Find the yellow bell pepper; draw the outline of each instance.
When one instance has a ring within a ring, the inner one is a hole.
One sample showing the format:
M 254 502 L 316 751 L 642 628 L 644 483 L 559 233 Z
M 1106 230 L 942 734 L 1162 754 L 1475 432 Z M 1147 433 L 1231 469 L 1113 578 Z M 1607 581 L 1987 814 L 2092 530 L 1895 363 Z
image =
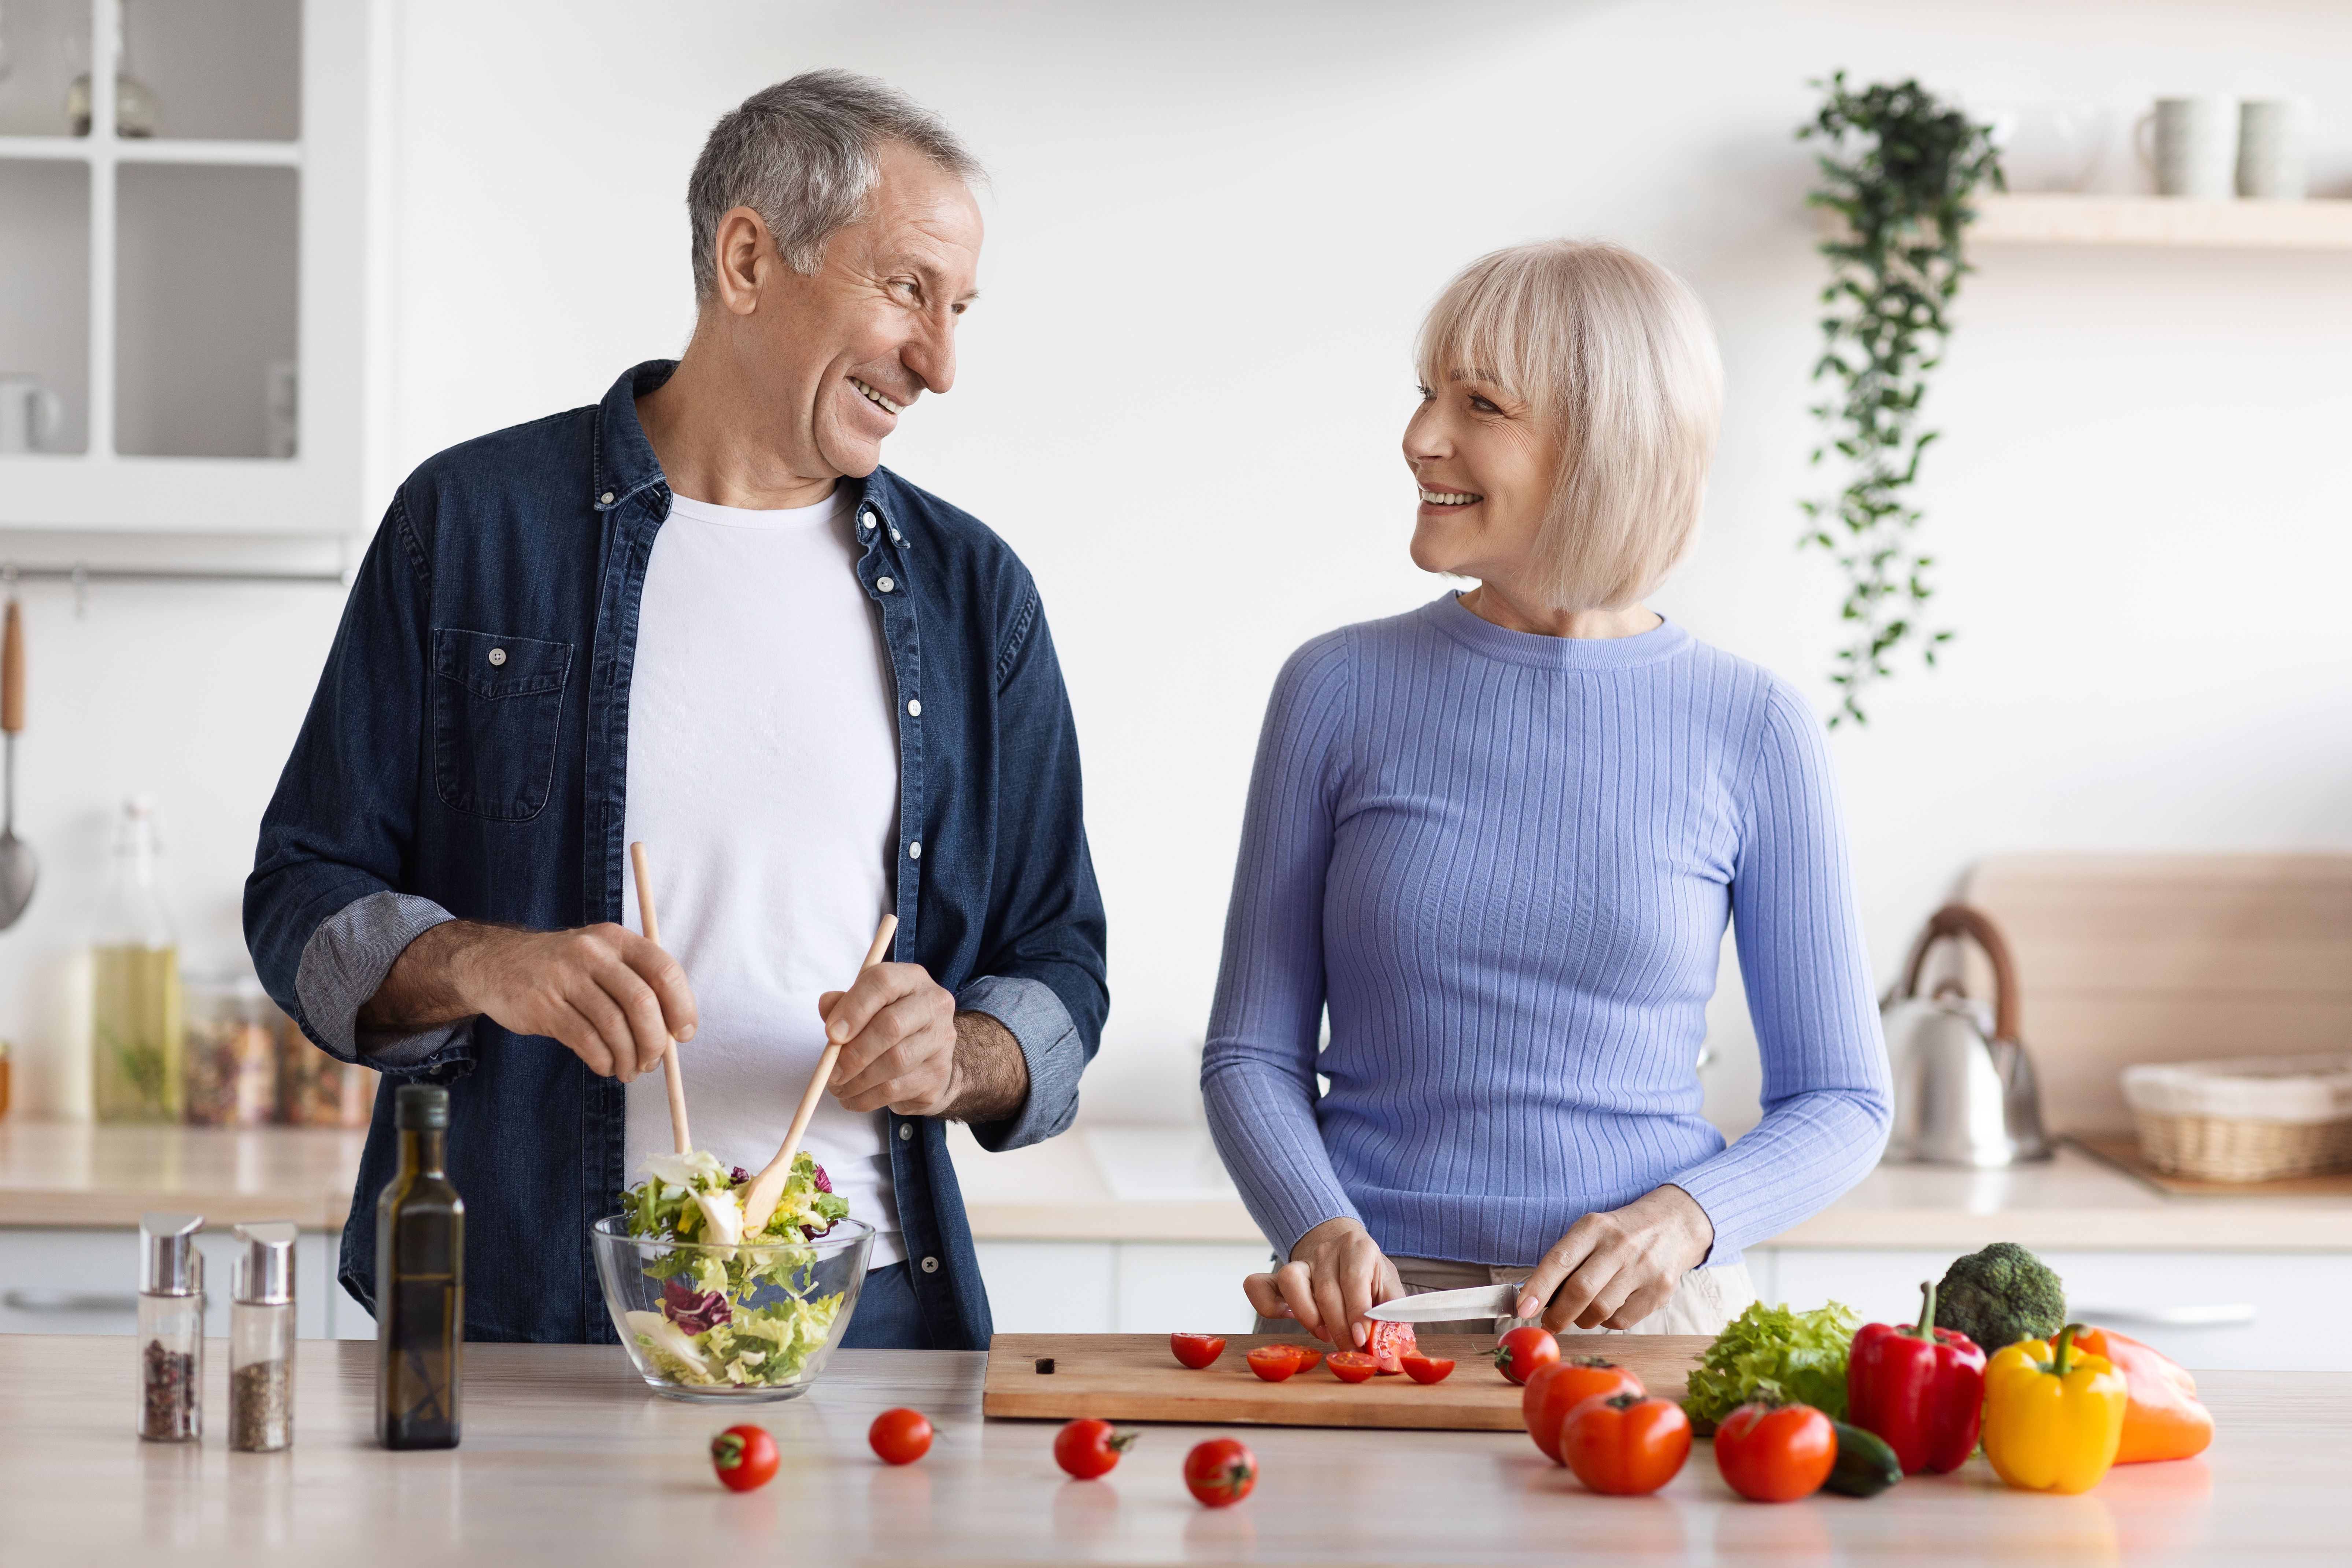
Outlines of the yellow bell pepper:
M 1987 1366 L 1982 1443 L 1991 1465 L 2007 1485 L 2021 1489 L 2073 1494 L 2088 1490 L 2105 1477 L 2117 1454 L 2128 1397 L 2126 1380 L 2104 1358 L 2074 1350 L 2073 1341 L 2083 1327 L 2070 1323 L 2059 1334 L 2054 1351 L 2046 1341 L 2023 1341 L 1998 1352 Z

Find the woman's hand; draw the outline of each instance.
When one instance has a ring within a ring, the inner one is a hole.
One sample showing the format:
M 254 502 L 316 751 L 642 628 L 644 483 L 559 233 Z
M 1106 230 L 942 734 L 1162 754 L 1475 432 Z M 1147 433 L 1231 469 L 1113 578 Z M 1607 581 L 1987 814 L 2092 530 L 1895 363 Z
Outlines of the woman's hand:
M 1360 1345 L 1366 1339 L 1362 1315 L 1372 1307 L 1405 1294 L 1395 1268 L 1357 1219 L 1337 1216 L 1310 1229 L 1292 1249 L 1289 1261 L 1274 1272 L 1248 1275 L 1244 1283 L 1244 1291 L 1259 1316 L 1270 1319 L 1294 1317 L 1307 1332 L 1333 1345 Z
M 1662 1309 L 1685 1274 L 1702 1262 L 1714 1243 L 1713 1225 L 1698 1203 L 1680 1187 L 1666 1184 L 1618 1210 L 1586 1215 L 1548 1252 L 1524 1287 L 1515 1315 L 1530 1320 L 1540 1310 L 1542 1325 L 1556 1331 L 1567 1327 L 1627 1329 Z

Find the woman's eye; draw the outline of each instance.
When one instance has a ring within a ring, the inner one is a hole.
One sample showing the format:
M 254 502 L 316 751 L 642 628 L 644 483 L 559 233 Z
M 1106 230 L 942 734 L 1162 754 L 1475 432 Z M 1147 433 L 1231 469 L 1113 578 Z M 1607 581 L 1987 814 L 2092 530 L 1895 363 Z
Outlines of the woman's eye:
M 1427 385 L 1416 382 L 1415 390 L 1419 397 L 1425 402 L 1431 400 L 1434 395 Z
M 1474 409 L 1479 412 L 1492 414 L 1500 413 L 1498 406 L 1482 395 L 1472 394 L 1469 400 Z

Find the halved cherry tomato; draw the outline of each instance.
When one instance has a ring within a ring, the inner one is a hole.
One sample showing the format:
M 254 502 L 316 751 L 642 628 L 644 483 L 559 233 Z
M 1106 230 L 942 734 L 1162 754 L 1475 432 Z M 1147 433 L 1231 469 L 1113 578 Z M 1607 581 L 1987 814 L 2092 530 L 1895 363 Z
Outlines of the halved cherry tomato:
M 779 1467 L 779 1452 L 770 1433 L 757 1425 L 730 1426 L 711 1441 L 710 1450 L 716 1476 L 727 1489 L 740 1492 L 756 1489 L 772 1479 Z
M 922 1413 L 903 1407 L 886 1411 L 877 1417 L 869 1429 L 869 1444 L 879 1458 L 892 1465 L 906 1465 L 924 1458 L 932 1443 L 933 1428 Z
M 1206 1333 L 1174 1332 L 1170 1335 L 1171 1351 L 1177 1360 L 1187 1368 L 1197 1370 L 1209 1366 L 1222 1355 L 1226 1342 L 1223 1337 Z
M 1250 1370 L 1262 1379 L 1270 1382 L 1285 1381 L 1306 1368 L 1292 1346 L 1277 1343 L 1258 1346 L 1247 1352 L 1246 1360 Z
M 1253 1489 L 1258 1468 L 1254 1455 L 1245 1446 L 1232 1438 L 1217 1438 L 1198 1444 L 1187 1456 L 1183 1471 L 1186 1483 L 1195 1499 L 1212 1509 L 1230 1506 L 1244 1499 Z
M 1550 1331 L 1533 1324 L 1509 1330 L 1491 1353 L 1501 1374 L 1512 1384 L 1525 1384 L 1539 1366 L 1556 1362 L 1561 1357 L 1558 1340 Z
M 1377 1371 L 1382 1374 L 1395 1374 L 1403 1372 L 1400 1357 L 1417 1349 L 1414 1331 L 1409 1323 L 1373 1321 L 1370 1323 L 1363 1351 L 1374 1358 Z
M 1088 1479 L 1098 1478 L 1115 1468 L 1123 1453 L 1137 1442 L 1139 1433 L 1117 1431 L 1110 1423 L 1096 1418 L 1082 1418 L 1069 1422 L 1056 1436 L 1053 1451 L 1058 1465 L 1075 1479 Z
M 1679 1405 L 1633 1391 L 1590 1397 L 1575 1405 L 1563 1420 L 1559 1441 L 1565 1463 L 1583 1484 L 1598 1493 L 1626 1496 L 1648 1495 L 1673 1479 L 1685 1462 L 1692 1442 L 1690 1422 Z
M 1333 1374 L 1344 1382 L 1354 1384 L 1368 1381 L 1379 1370 L 1375 1359 L 1364 1352 L 1335 1352 L 1325 1358 L 1325 1364 Z
M 1456 1363 L 1453 1359 L 1429 1357 L 1415 1351 L 1403 1353 L 1400 1358 L 1402 1371 L 1418 1384 L 1430 1384 L 1444 1381 L 1452 1373 Z
M 1297 1363 L 1297 1370 L 1302 1373 L 1313 1370 L 1324 1361 L 1324 1352 L 1305 1345 L 1286 1342 L 1286 1348 L 1289 1350 Z
M 1718 1426 L 1714 1441 L 1717 1462 L 1724 1479 L 1735 1491 L 1752 1500 L 1774 1502 L 1810 1497 L 1822 1487 L 1836 1463 L 1837 1441 L 1832 1421 L 1822 1411 L 1802 1404 L 1769 1405 L 1752 1402 L 1736 1408 Z
M 1632 1372 L 1599 1357 L 1582 1357 L 1555 1361 L 1539 1366 L 1526 1379 L 1522 1401 L 1523 1422 L 1534 1444 L 1555 1463 L 1565 1463 L 1560 1447 L 1560 1429 L 1567 1414 L 1586 1399 L 1627 1392 L 1638 1397 L 1647 1393 L 1640 1380 Z

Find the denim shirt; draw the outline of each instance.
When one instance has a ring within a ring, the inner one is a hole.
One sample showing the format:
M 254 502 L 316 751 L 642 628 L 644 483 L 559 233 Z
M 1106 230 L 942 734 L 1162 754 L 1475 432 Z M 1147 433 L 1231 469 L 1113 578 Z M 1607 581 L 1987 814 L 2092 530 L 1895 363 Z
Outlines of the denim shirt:
M 551 1038 L 513 1035 L 489 1020 L 368 1038 L 355 1018 L 408 940 L 449 917 L 545 930 L 617 921 L 622 913 L 624 795 L 631 672 L 644 574 L 672 496 L 634 409 L 675 367 L 653 361 L 624 374 L 601 403 L 486 437 L 437 454 L 401 485 L 362 566 L 312 704 L 265 817 L 243 907 L 248 946 L 269 994 L 323 1049 L 451 1089 L 450 1175 L 467 1203 L 467 1335 L 477 1340 L 612 1342 L 588 1239 L 591 1222 L 618 1210 L 625 1173 L 625 1090 Z M 971 516 L 882 470 L 851 485 L 862 545 L 855 573 L 876 605 L 893 681 L 900 760 L 898 841 L 888 847 L 898 924 L 894 958 L 920 964 L 967 1009 L 996 1016 L 1018 1039 L 1030 1072 L 1029 1096 L 1012 1120 L 971 1128 L 984 1149 L 1017 1148 L 1066 1129 L 1107 1013 L 1104 917 L 1085 837 L 1074 721 L 1033 580 L 1007 545 Z M 940 1120 L 891 1114 L 886 1136 L 910 1279 L 934 1345 L 984 1349 L 992 1321 Z M 344 1235 L 341 1279 L 373 1309 L 376 1196 L 397 1163 L 389 1094 L 379 1095 Z

